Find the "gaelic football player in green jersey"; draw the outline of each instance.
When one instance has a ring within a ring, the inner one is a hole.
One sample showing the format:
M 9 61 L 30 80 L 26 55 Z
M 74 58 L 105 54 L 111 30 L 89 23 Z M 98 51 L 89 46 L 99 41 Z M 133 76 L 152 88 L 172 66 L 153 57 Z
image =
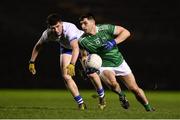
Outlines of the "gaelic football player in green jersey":
M 102 60 L 103 61 L 102 66 L 99 70 L 100 70 L 100 77 L 102 77 L 103 82 L 108 85 L 111 89 L 113 91 L 119 95 L 119 99 L 123 108 L 128 109 L 129 105 L 129 103 L 125 96 L 125 95 L 121 90 L 120 86 L 116 79 L 116 76 L 124 81 L 129 90 L 133 92 L 137 99 L 144 107 L 146 111 L 154 111 L 154 108 L 151 107 L 143 91 L 137 84 L 134 76 L 130 68 L 124 59 L 117 46 L 117 45 L 125 40 L 130 36 L 130 32 L 126 29 L 120 26 L 108 24 L 100 24 L 96 25 L 94 16 L 92 14 L 88 13 L 80 17 L 80 23 L 82 28 L 85 33 L 81 36 L 79 40 L 79 44 L 81 48 L 83 51 L 83 59 L 85 59 L 85 55 L 86 53 L 84 50 L 88 51 L 90 53 L 95 53 L 101 56 Z M 91 69 L 87 69 L 89 77 L 93 79 L 96 79 L 97 75 L 96 70 Z

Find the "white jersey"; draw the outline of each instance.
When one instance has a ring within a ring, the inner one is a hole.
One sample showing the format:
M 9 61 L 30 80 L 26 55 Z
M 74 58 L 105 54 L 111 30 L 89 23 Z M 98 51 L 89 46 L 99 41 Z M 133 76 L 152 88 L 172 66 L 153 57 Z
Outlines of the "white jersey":
M 63 34 L 60 36 L 58 36 L 52 32 L 52 30 L 48 28 L 45 30 L 40 38 L 40 42 L 44 42 L 53 41 L 59 42 L 61 46 L 68 49 L 72 49 L 70 45 L 70 42 L 75 39 L 79 39 L 80 37 L 84 32 L 78 29 L 74 24 L 67 22 L 63 22 L 63 32 L 62 30 Z

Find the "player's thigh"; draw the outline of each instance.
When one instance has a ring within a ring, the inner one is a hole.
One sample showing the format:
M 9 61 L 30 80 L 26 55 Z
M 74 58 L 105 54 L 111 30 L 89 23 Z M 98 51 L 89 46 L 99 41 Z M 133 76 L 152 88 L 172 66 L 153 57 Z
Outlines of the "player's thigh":
M 66 68 L 69 63 L 70 65 L 70 63 L 72 56 L 73 55 L 69 54 L 63 53 L 65 54 L 61 54 L 60 57 L 60 63 L 61 69 L 62 69 Z

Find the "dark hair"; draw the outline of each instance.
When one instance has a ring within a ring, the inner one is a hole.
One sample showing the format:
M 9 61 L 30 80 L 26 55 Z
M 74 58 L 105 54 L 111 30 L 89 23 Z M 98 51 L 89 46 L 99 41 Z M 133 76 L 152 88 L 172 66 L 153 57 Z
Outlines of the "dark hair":
M 95 20 L 95 18 L 93 14 L 91 13 L 85 13 L 87 14 L 83 14 L 83 15 L 79 17 L 79 21 L 81 21 L 85 18 L 87 18 L 89 20 Z
M 50 26 L 57 24 L 57 22 L 61 22 L 61 20 L 60 15 L 56 13 L 53 13 L 49 15 L 48 16 L 46 21 L 49 27 Z

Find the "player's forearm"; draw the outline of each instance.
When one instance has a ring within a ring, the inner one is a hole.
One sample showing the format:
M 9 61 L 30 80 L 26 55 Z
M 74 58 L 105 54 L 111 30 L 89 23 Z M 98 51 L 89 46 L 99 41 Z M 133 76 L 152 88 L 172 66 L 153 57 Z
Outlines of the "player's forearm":
M 35 45 L 33 49 L 30 61 L 34 62 L 36 59 L 38 55 L 40 49 L 40 45 L 38 44 L 39 45 Z
M 30 61 L 34 62 L 35 61 L 38 54 L 38 51 L 34 49 L 33 49 Z
M 72 49 L 72 55 L 71 62 L 70 63 L 75 65 L 79 55 L 79 47 L 76 47 Z

